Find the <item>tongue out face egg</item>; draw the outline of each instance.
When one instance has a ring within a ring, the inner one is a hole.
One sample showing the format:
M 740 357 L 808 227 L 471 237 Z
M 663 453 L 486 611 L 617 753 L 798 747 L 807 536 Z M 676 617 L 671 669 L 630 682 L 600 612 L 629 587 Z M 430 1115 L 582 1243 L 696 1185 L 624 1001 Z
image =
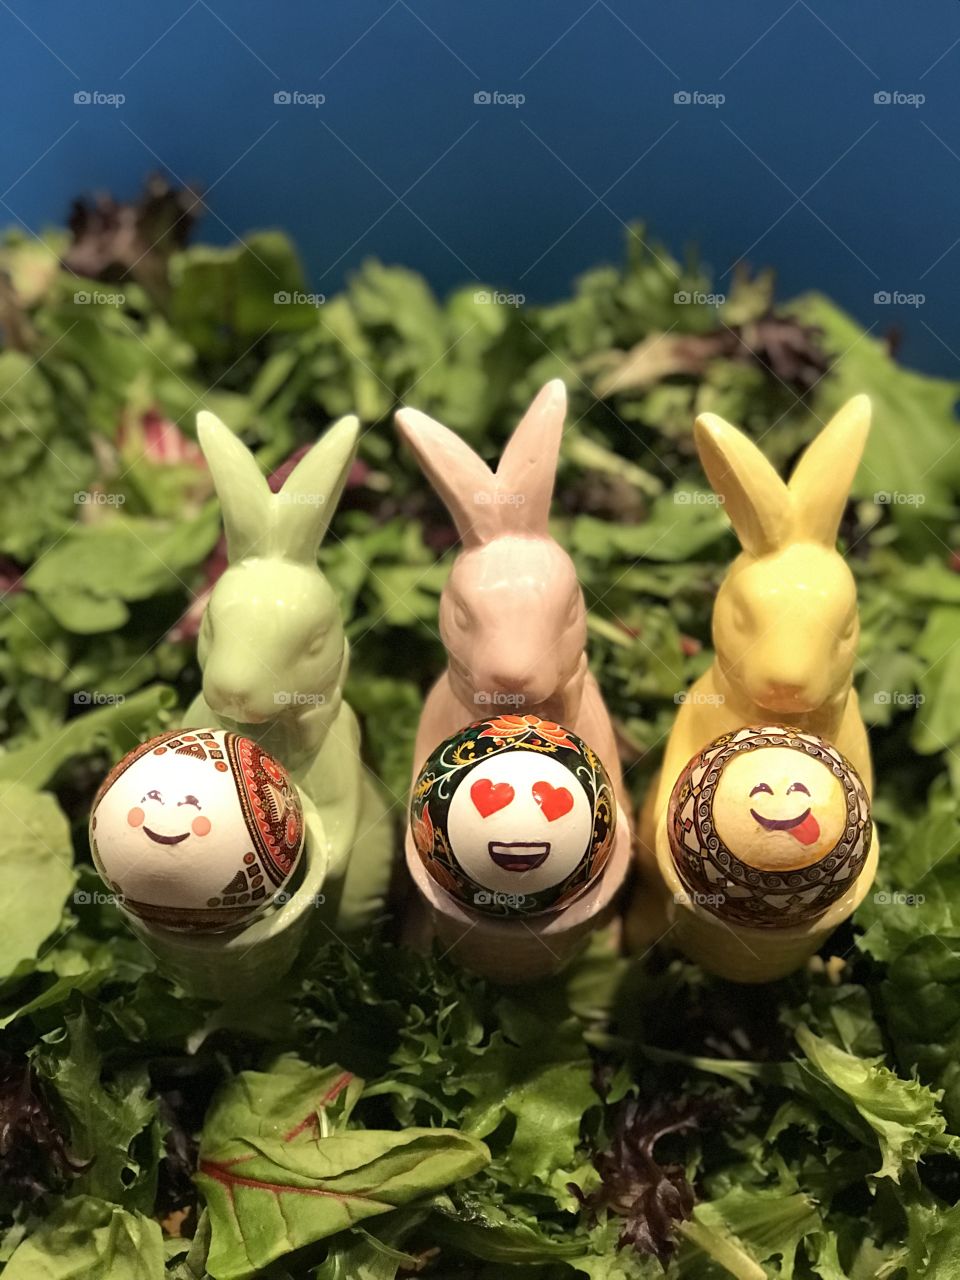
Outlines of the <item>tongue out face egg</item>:
M 770 746 L 762 750 L 744 751 L 729 758 L 721 772 L 713 805 L 718 837 L 746 863 L 763 871 L 787 871 L 815 864 L 836 846 L 844 830 L 846 811 L 844 791 L 840 778 L 823 759 L 789 747 Z
M 716 739 L 689 762 L 674 787 L 668 812 L 668 833 L 677 873 L 696 903 L 732 922 L 771 927 L 800 924 L 819 915 L 849 888 L 866 860 L 872 833 L 868 796 L 856 771 L 832 746 L 819 737 L 783 726 L 748 727 Z
M 615 805 L 608 776 L 592 750 L 566 728 L 530 715 L 497 717 L 473 724 L 439 746 L 427 761 L 415 784 L 410 818 L 415 844 L 427 871 L 449 894 L 476 910 L 500 916 L 528 915 L 562 907 L 579 895 L 601 870 L 611 849 L 615 818 Z
M 90 822 L 91 851 L 99 874 L 127 911 L 167 928 L 213 931 L 239 926 L 266 907 L 291 880 L 303 847 L 304 823 L 298 792 L 283 767 L 252 740 L 230 732 L 205 729 L 165 733 L 135 748 L 114 767 L 97 793 Z

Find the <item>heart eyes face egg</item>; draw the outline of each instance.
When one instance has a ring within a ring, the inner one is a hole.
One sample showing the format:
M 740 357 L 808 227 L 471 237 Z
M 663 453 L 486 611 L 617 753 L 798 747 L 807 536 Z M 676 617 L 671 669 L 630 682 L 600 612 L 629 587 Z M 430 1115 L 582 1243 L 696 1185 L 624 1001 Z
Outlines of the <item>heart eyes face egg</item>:
M 212 931 L 238 926 L 266 907 L 289 882 L 297 866 L 304 840 L 303 814 L 298 794 L 284 768 L 248 737 L 213 729 L 165 733 L 135 748 L 109 773 L 95 800 L 90 823 L 91 850 L 98 872 L 126 910 L 151 922 L 171 928 Z
M 411 816 L 413 838 L 427 871 L 453 897 L 479 911 L 502 916 L 530 914 L 561 907 L 578 895 L 603 868 L 612 842 L 615 808 L 609 779 L 593 752 L 566 728 L 533 716 L 504 716 L 474 724 L 439 746 L 425 765 L 415 785 Z
M 714 740 L 688 763 L 675 784 L 668 808 L 667 829 L 674 865 L 693 903 L 728 921 L 766 928 L 801 924 L 820 915 L 850 888 L 866 861 L 872 836 L 869 799 L 862 781 L 852 766 L 825 739 L 784 726 L 747 727 Z

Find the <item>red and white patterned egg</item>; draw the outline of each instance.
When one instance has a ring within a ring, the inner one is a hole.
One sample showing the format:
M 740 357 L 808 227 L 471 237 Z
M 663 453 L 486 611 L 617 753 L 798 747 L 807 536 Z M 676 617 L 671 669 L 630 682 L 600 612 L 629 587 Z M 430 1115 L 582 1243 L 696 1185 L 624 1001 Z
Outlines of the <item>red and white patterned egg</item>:
M 136 747 L 111 770 L 96 795 L 89 824 L 92 856 L 99 874 L 125 910 L 157 925 L 180 930 L 216 931 L 238 927 L 282 897 L 297 869 L 304 842 L 304 818 L 298 791 L 283 766 L 252 739 L 215 728 L 166 732 Z

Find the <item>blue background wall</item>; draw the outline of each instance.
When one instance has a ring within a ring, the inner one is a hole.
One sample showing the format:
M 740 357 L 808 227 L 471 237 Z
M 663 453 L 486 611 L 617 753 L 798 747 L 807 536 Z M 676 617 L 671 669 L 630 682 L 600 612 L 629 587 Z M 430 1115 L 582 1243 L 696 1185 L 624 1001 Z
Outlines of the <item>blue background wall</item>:
M 62 220 L 72 195 L 99 187 L 132 196 L 146 172 L 159 167 L 209 189 L 203 236 L 223 243 L 253 226 L 282 225 L 297 238 L 315 288 L 329 293 L 367 255 L 402 262 L 424 271 L 440 292 L 473 277 L 539 301 L 563 295 L 580 270 L 623 252 L 623 222 L 642 217 L 675 252 L 696 241 L 723 285 L 738 258 L 777 267 L 781 297 L 812 286 L 827 290 L 877 333 L 897 325 L 905 331 L 904 360 L 928 369 L 958 372 L 960 289 L 960 7 L 955 0 L 927 0 L 921 7 L 890 0 L 770 0 L 631 2 L 627 0 L 556 0 L 552 3 L 335 0 L 155 0 L 150 4 L 4 0 L 0 4 L 0 220 L 37 228 Z M 274 104 L 275 92 L 325 93 L 322 107 Z M 74 104 L 75 92 L 124 93 L 122 107 Z M 523 106 L 474 104 L 480 90 L 526 95 Z M 721 107 L 674 102 L 683 91 L 726 95 Z M 923 305 L 875 304 L 875 293 L 924 294 Z M 875 103 L 875 93 L 924 94 L 921 106 Z

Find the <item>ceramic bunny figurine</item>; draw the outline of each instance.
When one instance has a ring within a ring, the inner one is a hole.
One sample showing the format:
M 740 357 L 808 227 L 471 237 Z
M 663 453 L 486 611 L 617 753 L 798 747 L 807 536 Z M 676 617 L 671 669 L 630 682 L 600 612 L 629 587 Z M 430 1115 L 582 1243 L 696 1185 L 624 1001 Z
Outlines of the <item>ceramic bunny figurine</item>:
M 448 666 L 427 696 L 416 737 L 414 777 L 437 744 L 487 714 L 531 715 L 569 727 L 594 748 L 610 774 L 621 812 L 616 854 L 606 874 L 605 904 L 623 877 L 630 840 L 630 825 L 614 731 L 597 683 L 587 664 L 585 603 L 572 560 L 550 535 L 548 520 L 566 408 L 565 386 L 557 379 L 538 393 L 509 440 L 495 472 L 454 432 L 415 409 L 403 408 L 396 415 L 398 430 L 450 512 L 462 543 L 440 601 L 440 633 L 448 654 Z M 459 912 L 447 918 L 446 905 L 418 876 L 418 862 L 408 839 L 408 865 L 422 892 L 429 893 L 439 931 L 454 918 L 454 929 L 467 930 L 480 951 L 488 940 L 513 969 L 519 925 L 479 922 Z M 537 941 L 537 929 L 525 923 L 523 943 L 534 937 L 535 957 L 522 968 L 529 979 L 544 962 L 551 968 L 563 944 L 554 931 L 552 945 Z M 568 909 L 571 929 L 575 920 L 587 927 L 600 899 L 594 897 Z M 502 977 L 491 964 L 479 955 L 473 963 L 491 976 Z
M 654 862 L 664 874 L 663 850 L 666 810 L 674 783 L 689 759 L 717 737 L 746 725 L 784 723 L 827 739 L 855 766 L 868 791 L 873 791 L 869 747 L 852 682 L 859 630 L 854 576 L 836 548 L 838 528 L 871 425 L 869 398 L 856 395 L 837 413 L 804 452 L 787 485 L 750 438 L 715 415 L 705 413 L 695 421 L 695 440 L 706 474 L 724 506 L 743 547 L 719 589 L 713 612 L 714 661 L 683 700 L 669 739 L 659 779 L 653 784 L 639 824 L 641 868 L 648 879 Z M 635 946 L 645 943 L 640 900 L 636 901 L 630 933 Z M 865 892 L 873 875 L 863 874 L 860 889 Z M 832 917 L 827 933 L 840 921 Z M 871 863 L 876 864 L 876 840 Z
M 533 401 L 506 446 L 496 473 L 454 432 L 416 410 L 404 407 L 396 415 L 397 428 L 452 516 L 463 545 L 440 599 L 440 631 L 450 662 L 428 696 L 416 736 L 415 773 L 438 742 L 492 710 L 534 715 L 566 725 L 594 747 L 607 769 L 623 804 L 623 787 L 614 732 L 597 683 L 586 662 L 586 606 L 571 558 L 549 534 L 548 520 L 566 408 L 565 386 L 558 380 L 547 384 Z
M 336 596 L 317 566 L 317 550 L 335 510 L 355 454 L 360 424 L 351 416 L 338 421 L 302 459 L 277 494 L 272 493 L 255 460 L 241 441 L 211 413 L 198 414 L 198 435 L 221 501 L 230 564 L 214 587 L 203 618 L 197 653 L 203 673 L 203 691 L 189 709 L 186 724 L 229 728 L 254 738 L 285 764 L 300 788 L 307 812 L 322 826 L 323 842 L 313 853 L 325 861 L 324 888 L 328 916 L 337 930 L 361 928 L 381 906 L 390 872 L 389 841 L 384 840 L 384 804 L 359 756 L 359 732 L 356 717 L 341 695 L 348 668 L 349 649 Z

